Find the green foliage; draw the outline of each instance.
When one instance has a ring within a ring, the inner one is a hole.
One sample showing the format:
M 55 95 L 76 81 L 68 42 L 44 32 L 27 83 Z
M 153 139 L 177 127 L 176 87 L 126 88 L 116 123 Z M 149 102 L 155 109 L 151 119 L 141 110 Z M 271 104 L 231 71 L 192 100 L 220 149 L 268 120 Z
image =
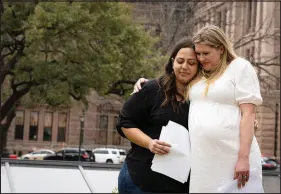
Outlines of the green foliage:
M 70 96 L 79 99 L 84 100 L 90 89 L 94 89 L 103 95 L 107 92 L 112 84 L 119 80 L 130 80 L 134 81 L 141 77 L 149 78 L 156 76 L 155 71 L 160 64 L 162 59 L 154 46 L 158 40 L 152 37 L 140 26 L 133 21 L 130 14 L 131 9 L 126 3 L 108 2 L 75 3 L 59 2 L 43 2 L 38 4 L 26 3 L 4 3 L 3 23 L 1 27 L 1 35 L 5 44 L 16 45 L 18 40 L 24 40 L 24 55 L 20 58 L 13 70 L 15 82 L 20 83 L 24 81 L 31 81 L 33 84 L 29 92 L 29 96 L 33 103 L 46 103 L 55 106 L 61 104 L 69 104 L 71 100 Z M 5 62 L 9 61 L 13 56 L 6 57 Z
M 119 193 L 118 190 L 118 188 L 116 186 L 112 191 L 112 193 Z

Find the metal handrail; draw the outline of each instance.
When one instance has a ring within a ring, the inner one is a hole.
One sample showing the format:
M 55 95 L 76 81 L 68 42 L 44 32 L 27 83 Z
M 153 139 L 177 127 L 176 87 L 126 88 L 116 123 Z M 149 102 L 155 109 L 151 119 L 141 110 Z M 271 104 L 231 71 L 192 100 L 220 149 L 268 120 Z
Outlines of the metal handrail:
M 42 167 L 40 166 L 49 167 L 53 167 L 72 168 L 78 168 L 78 165 L 81 165 L 83 168 L 88 169 L 93 169 L 112 170 L 120 170 L 122 165 L 123 164 L 113 164 L 99 163 L 91 162 L 67 161 L 39 160 L 18 160 L 5 158 L 1 158 L 1 164 L 4 165 L 7 161 L 10 165 L 11 166 L 17 165 L 26 166 L 35 166 Z
M 9 186 L 11 193 L 16 193 L 15 190 L 15 188 L 13 182 L 12 175 L 11 174 L 9 162 L 5 162 L 5 164 L 7 175 Z
M 83 167 L 80 165 L 78 165 L 78 167 L 82 176 L 88 187 L 91 192 L 91 193 L 95 193 L 93 188 L 87 176 L 86 177 L 86 173 L 84 171 Z
M 111 170 L 115 170 L 119 171 L 121 168 L 122 164 L 110 164 L 102 163 L 74 161 L 66 161 L 38 160 L 18 160 L 5 158 L 1 158 L 1 163 L 3 166 L 7 162 L 12 166 L 16 165 L 27 166 L 36 166 L 40 167 L 42 166 L 47 167 L 51 167 L 70 168 L 78 168 L 79 165 L 85 169 L 94 169 Z M 263 170 L 263 175 L 266 176 L 280 176 L 280 168 L 276 169 L 278 170 Z

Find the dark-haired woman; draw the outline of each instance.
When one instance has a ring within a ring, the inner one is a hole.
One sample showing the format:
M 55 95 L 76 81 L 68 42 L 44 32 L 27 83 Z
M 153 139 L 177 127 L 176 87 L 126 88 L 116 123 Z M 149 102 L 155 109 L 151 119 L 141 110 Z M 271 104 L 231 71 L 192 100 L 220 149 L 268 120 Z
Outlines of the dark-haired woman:
M 191 40 L 185 38 L 178 42 L 173 50 L 165 69 L 165 73 L 158 78 L 147 82 L 143 87 L 141 91 L 132 95 L 124 105 L 120 113 L 118 122 L 116 127 L 120 135 L 130 140 L 132 147 L 127 155 L 125 163 L 119 175 L 119 185 L 127 185 L 120 182 L 131 180 L 138 191 L 146 192 L 189 193 L 189 179 L 184 184 L 164 175 L 151 170 L 152 161 L 155 154 L 169 154 L 170 146 L 168 143 L 158 140 L 163 126 L 166 126 L 169 120 L 177 123 L 188 129 L 188 122 L 189 102 L 187 101 L 188 87 L 190 82 L 197 74 L 199 66 L 194 50 L 194 46 Z M 129 189 L 123 188 L 119 188 L 119 193 L 129 192 Z M 128 169 L 128 173 L 124 173 L 126 170 L 124 166 Z

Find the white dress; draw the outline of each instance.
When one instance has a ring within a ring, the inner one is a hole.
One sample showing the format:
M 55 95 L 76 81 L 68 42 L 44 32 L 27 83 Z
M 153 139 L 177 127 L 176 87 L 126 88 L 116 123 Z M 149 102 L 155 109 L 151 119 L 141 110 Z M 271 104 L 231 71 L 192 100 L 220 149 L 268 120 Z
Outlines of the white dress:
M 260 92 L 259 82 L 255 71 L 251 64 L 246 59 L 238 58 L 231 62 L 224 73 L 214 84 L 210 86 L 206 97 L 204 97 L 204 91 L 206 86 L 204 77 L 190 89 L 190 99 L 191 103 L 189 117 L 189 128 L 191 144 L 191 159 L 192 163 L 190 181 L 190 193 L 218 193 L 218 188 L 234 179 L 234 170 L 238 157 L 240 138 L 239 139 L 241 112 L 239 108 L 239 104 L 246 103 L 252 103 L 258 105 L 262 104 L 262 98 Z M 250 170 L 256 168 L 262 176 L 261 153 L 255 136 L 251 145 L 250 156 Z

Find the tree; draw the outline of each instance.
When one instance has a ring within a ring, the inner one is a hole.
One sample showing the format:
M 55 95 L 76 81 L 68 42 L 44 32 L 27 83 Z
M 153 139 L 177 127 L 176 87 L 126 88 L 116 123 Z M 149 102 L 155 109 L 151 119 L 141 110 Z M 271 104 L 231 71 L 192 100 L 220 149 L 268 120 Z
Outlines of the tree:
M 140 23 L 150 28 L 154 27 L 156 32 L 155 33 L 160 35 L 160 41 L 158 45 L 161 49 L 162 55 L 166 55 L 171 50 L 173 46 L 177 41 L 185 36 L 192 37 L 193 29 L 195 8 L 197 6 L 198 2 L 179 1 L 181 2 L 150 2 L 132 3 L 134 7 L 134 16 L 139 19 Z
M 131 19 L 130 6 L 124 3 L 111 3 L 107 2 L 97 3 L 68 3 L 64 2 L 54 3 L 1 3 L 2 8 L 1 17 L 1 38 L 0 79 L 1 87 L 4 91 L 2 97 L 0 116 L 2 125 L 1 134 L 1 149 L 5 144 L 7 131 L 15 115 L 15 109 L 21 103 L 23 99 L 27 99 L 33 103 L 47 104 L 53 106 L 70 105 L 72 99 L 84 102 L 87 106 L 87 94 L 92 88 L 102 94 L 115 92 L 123 95 L 126 91 L 119 89 L 115 83 L 134 83 L 138 77 L 153 77 L 153 66 L 157 65 L 158 53 L 153 47 L 157 40 L 148 35 L 140 25 L 136 25 Z

